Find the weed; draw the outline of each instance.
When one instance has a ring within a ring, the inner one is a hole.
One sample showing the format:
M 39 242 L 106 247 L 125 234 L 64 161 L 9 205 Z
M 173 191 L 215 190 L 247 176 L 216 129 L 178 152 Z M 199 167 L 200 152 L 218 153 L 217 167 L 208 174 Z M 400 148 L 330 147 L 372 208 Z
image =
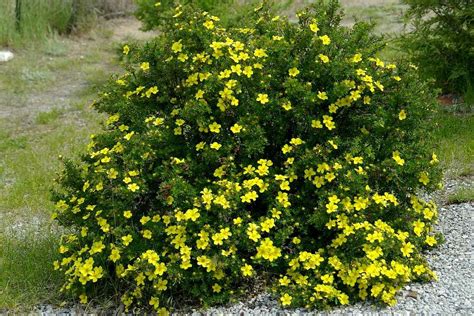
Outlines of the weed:
M 447 202 L 450 204 L 454 204 L 472 202 L 474 201 L 474 187 L 470 186 L 472 187 L 464 187 L 459 189 L 453 193 L 448 196 Z
M 39 124 L 47 124 L 57 119 L 61 116 L 62 112 L 62 111 L 55 108 L 53 108 L 53 109 L 47 112 L 40 112 L 37 117 L 36 119 L 36 123 Z

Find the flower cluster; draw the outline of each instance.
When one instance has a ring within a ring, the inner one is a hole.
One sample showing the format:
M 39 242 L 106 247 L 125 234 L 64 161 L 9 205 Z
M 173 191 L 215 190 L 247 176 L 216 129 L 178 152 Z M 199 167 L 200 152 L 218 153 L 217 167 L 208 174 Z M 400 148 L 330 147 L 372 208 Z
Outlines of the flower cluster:
M 439 181 L 438 159 L 427 147 L 425 132 L 432 99 L 409 66 L 385 63 L 373 55 L 376 41 L 368 35 L 368 27 L 362 23 L 349 30 L 338 25 L 339 18 L 330 7 L 319 6 L 299 13 L 299 24 L 292 24 L 260 7 L 244 28 L 226 29 L 219 25 L 219 18 L 204 12 L 191 12 L 185 7 L 177 7 L 169 30 L 143 47 L 124 46 L 123 51 L 127 72 L 114 80 L 96 103 L 97 108 L 110 114 L 104 132 L 93 136 L 80 164 L 68 161 L 55 196 L 56 206 L 55 218 L 72 232 L 63 236 L 60 251 L 63 258 L 53 264 L 65 277 L 64 290 L 76 294 L 85 304 L 96 292 L 118 294 L 125 308 L 140 307 L 166 313 L 172 302 L 189 301 L 206 305 L 226 302 L 244 293 L 256 277 L 267 279 L 283 306 L 321 308 L 370 299 L 394 305 L 396 292 L 409 281 L 435 278 L 422 255 L 422 250 L 436 245 L 440 237 L 432 231 L 437 214 L 435 205 L 418 197 L 418 189 L 433 190 Z

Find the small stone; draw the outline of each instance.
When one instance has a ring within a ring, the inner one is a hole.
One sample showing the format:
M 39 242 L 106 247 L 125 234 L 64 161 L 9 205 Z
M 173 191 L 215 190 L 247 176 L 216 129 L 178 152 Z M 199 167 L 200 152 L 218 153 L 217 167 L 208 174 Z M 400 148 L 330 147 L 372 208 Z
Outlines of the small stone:
M 411 290 L 407 292 L 406 297 L 409 297 L 415 299 L 415 300 L 418 299 L 418 293 L 415 291 L 411 291 Z
M 14 55 L 12 52 L 8 51 L 0 51 L 0 62 L 6 62 L 12 59 L 13 59 Z

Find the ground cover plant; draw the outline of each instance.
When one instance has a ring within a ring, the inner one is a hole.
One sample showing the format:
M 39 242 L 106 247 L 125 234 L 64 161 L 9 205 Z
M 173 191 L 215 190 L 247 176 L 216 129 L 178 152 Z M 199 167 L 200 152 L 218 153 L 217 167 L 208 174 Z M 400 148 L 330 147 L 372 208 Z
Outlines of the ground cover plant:
M 75 294 L 83 304 L 98 294 L 119 295 L 125 307 L 153 308 L 161 312 L 183 301 L 208 305 L 223 303 L 243 294 L 257 278 L 266 279 L 284 307 L 326 308 L 368 299 L 394 305 L 396 291 L 410 281 L 430 280 L 435 277 L 424 260 L 422 250 L 436 245 L 439 239 L 431 227 L 437 218 L 435 205 L 416 196 L 420 189 L 429 191 L 439 187 L 438 157 L 431 150 L 427 131 L 435 101 L 427 85 L 418 79 L 415 70 L 409 65 L 387 64 L 374 56 L 381 47 L 379 39 L 370 35 L 370 27 L 360 22 L 350 29 L 339 26 L 338 2 L 322 3 L 298 14 L 299 24 L 293 25 L 283 18 L 270 15 L 264 6 L 255 9 L 255 15 L 241 27 L 226 29 L 220 26 L 218 17 L 186 7 L 177 7 L 161 36 L 142 47 L 125 45 L 123 51 L 127 72 L 111 83 L 96 104 L 98 110 L 110 114 L 105 131 L 93 136 L 87 152 L 80 162 L 67 161 L 55 194 L 56 210 L 53 216 L 73 233 L 63 236 L 59 251 L 62 257 L 54 265 L 65 277 L 64 291 Z

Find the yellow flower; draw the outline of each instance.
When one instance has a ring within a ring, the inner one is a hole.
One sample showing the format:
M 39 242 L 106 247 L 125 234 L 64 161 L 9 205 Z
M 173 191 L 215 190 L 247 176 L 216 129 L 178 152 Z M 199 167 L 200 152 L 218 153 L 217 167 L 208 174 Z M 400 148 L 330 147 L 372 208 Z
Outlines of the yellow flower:
M 126 134 L 123 138 L 127 140 L 130 140 L 131 138 L 135 133 L 134 131 L 131 132 Z
M 209 125 L 209 130 L 214 133 L 220 133 L 220 131 L 221 125 L 216 122 L 213 122 L 213 123 Z
M 185 62 L 189 58 L 187 54 L 180 53 L 178 56 L 178 60 L 182 62 Z
M 127 246 L 131 243 L 133 239 L 131 235 L 129 234 L 125 236 L 121 236 L 123 237 L 121 238 L 124 245 Z
M 132 217 L 132 212 L 128 210 L 129 211 L 124 211 L 123 214 L 124 217 L 128 219 Z
M 410 257 L 411 253 L 413 252 L 414 246 L 409 242 L 405 243 L 404 243 L 401 249 L 400 249 L 404 257 Z
M 212 288 L 215 293 L 217 293 L 221 292 L 222 287 L 220 285 L 216 283 L 216 284 L 213 285 Z
M 143 62 L 140 64 L 140 68 L 144 71 L 148 71 L 150 67 L 150 66 L 149 62 Z
M 287 286 L 289 285 L 291 281 L 290 280 L 287 276 L 285 276 L 279 279 L 279 281 L 280 285 L 283 286 Z
M 381 232 L 377 231 L 371 234 L 367 235 L 366 240 L 372 243 L 378 240 L 378 241 L 382 241 L 384 240 L 383 235 Z
M 319 38 L 322 42 L 323 45 L 329 45 L 331 42 L 330 38 L 328 37 L 330 36 L 324 35 L 323 36 L 319 36 Z
M 326 205 L 326 210 L 328 214 L 332 213 L 337 211 L 338 207 L 338 205 L 333 203 L 329 203 L 327 204 Z
M 296 77 L 300 72 L 296 67 L 292 67 L 294 68 L 289 69 L 289 75 L 292 77 Z
M 291 102 L 289 101 L 285 102 L 283 105 L 282 103 L 282 108 L 286 110 L 287 111 L 291 110 L 292 108 Z
M 275 260 L 281 256 L 281 250 L 273 245 L 273 241 L 268 238 L 265 238 L 257 248 L 257 252 L 256 257 L 258 258 L 263 257 L 263 258 L 268 260 L 271 262 Z
M 375 249 L 371 250 L 366 250 L 367 257 L 371 260 L 375 260 L 381 256 L 382 254 L 383 256 L 383 252 L 381 247 L 376 247 Z
M 166 265 L 162 262 L 158 264 L 155 264 L 155 269 L 154 274 L 157 275 L 161 276 L 162 275 L 167 271 Z
M 398 165 L 399 165 L 403 166 L 405 162 L 405 160 L 400 157 L 400 153 L 398 151 L 394 151 L 396 152 L 393 152 L 392 157 Z
M 329 130 L 331 130 L 335 128 L 335 123 L 333 122 L 333 118 L 331 116 L 323 115 L 323 122 L 326 127 Z
M 281 297 L 280 298 L 280 299 L 282 306 L 287 306 L 291 304 L 292 300 L 292 296 L 291 296 L 287 293 L 286 293 Z
M 434 152 L 432 155 L 432 160 L 431 158 L 430 164 L 435 164 L 439 162 L 439 161 L 436 154 Z
M 206 28 L 211 30 L 214 29 L 215 26 L 213 21 L 209 20 L 207 20 L 207 21 L 203 23 L 203 26 Z
M 141 188 L 135 183 L 132 183 L 128 184 L 127 188 L 131 191 L 134 192 L 138 191 Z
M 319 54 L 318 56 L 320 60 L 324 63 L 328 63 L 329 61 L 329 57 L 323 54 Z
M 405 120 L 407 116 L 406 113 L 406 111 L 405 110 L 401 110 L 399 113 L 399 120 Z
M 184 215 L 186 220 L 190 220 L 194 222 L 200 217 L 200 214 L 198 209 L 196 208 L 192 208 L 194 209 L 188 209 Z
M 253 272 L 253 269 L 251 265 L 247 264 L 245 264 L 245 265 L 241 267 L 241 271 L 243 276 L 252 276 Z
M 319 28 L 316 22 L 317 21 L 312 20 L 314 21 L 309 25 L 311 31 L 315 33 L 317 33 L 319 30 Z
M 425 240 L 425 243 L 429 245 L 430 246 L 434 246 L 437 242 L 436 238 L 433 236 L 427 236 Z
M 143 230 L 142 233 L 143 237 L 147 239 L 151 239 L 152 237 L 152 232 L 149 230 Z
M 413 268 L 413 272 L 414 272 L 418 275 L 419 275 L 423 274 L 426 270 L 426 268 L 422 265 L 417 265 Z
M 234 219 L 233 220 L 234 225 L 240 225 L 242 222 L 242 218 L 240 217 L 238 217 Z
M 174 42 L 171 47 L 172 51 L 175 53 L 181 52 L 183 47 L 183 46 L 179 40 L 178 42 Z
M 103 249 L 105 249 L 105 245 L 101 242 L 103 241 L 97 241 L 99 242 L 94 242 L 89 252 L 91 255 L 93 254 L 102 252 Z
M 422 184 L 426 185 L 428 184 L 430 180 L 429 181 L 428 173 L 426 172 L 421 172 L 419 175 L 419 182 L 424 183 Z
M 204 91 L 200 89 L 200 91 L 199 89 L 195 95 L 195 98 L 198 100 L 203 98 L 204 94 Z
M 280 189 L 285 191 L 289 191 L 290 190 L 289 181 L 285 181 L 287 180 L 283 181 L 282 182 L 280 185 Z
M 265 104 L 269 102 L 268 94 L 261 94 L 259 93 L 256 99 L 256 100 L 262 104 Z
M 88 300 L 88 298 L 86 294 L 81 294 L 79 297 L 81 305 L 82 304 L 87 304 Z
M 251 66 L 246 66 L 242 72 L 245 75 L 249 78 L 253 75 L 253 71 Z
M 204 148 L 206 144 L 205 142 L 201 142 L 196 145 L 196 150 L 198 151 L 204 149 Z
M 154 309 L 157 309 L 159 306 L 159 298 L 155 297 L 151 297 L 151 299 L 149 301 L 149 305 L 153 306 Z
M 130 50 L 130 47 L 128 45 L 124 45 L 123 48 L 123 53 L 124 55 L 128 55 Z
M 243 127 L 240 125 L 236 123 L 236 124 L 233 125 L 230 129 L 232 133 L 236 134 L 240 133 Z
M 293 147 L 287 144 L 285 144 L 282 148 L 283 155 L 284 154 L 286 154 L 292 151 L 293 149 Z
M 275 226 L 275 222 L 273 218 L 269 219 L 268 219 L 263 222 L 262 222 L 261 226 L 261 230 L 264 232 L 269 232 L 271 228 L 273 228 Z
M 317 97 L 321 100 L 327 100 L 328 98 L 327 93 L 325 92 L 318 91 Z
M 149 98 L 150 98 L 152 94 L 157 94 L 159 90 L 158 90 L 157 86 L 154 86 L 150 88 L 145 92 L 146 97 Z
M 110 256 L 109 254 L 109 259 L 114 262 L 115 262 L 119 259 L 120 259 L 121 255 L 120 257 L 120 251 L 118 249 L 114 248 L 115 249 L 112 249 Z
M 337 296 L 338 299 L 341 305 L 347 305 L 349 302 L 349 298 L 347 294 L 343 293 L 339 293 Z
M 265 50 L 263 49 L 256 49 L 254 52 L 254 56 L 259 58 L 268 57 L 268 55 L 267 55 Z
M 362 62 L 362 55 L 360 53 L 356 53 L 351 59 L 351 62 L 356 63 L 360 62 L 361 60 Z
M 417 220 L 417 221 L 413 223 L 413 229 L 416 236 L 421 236 L 422 233 L 424 229 L 425 225 L 425 223 L 420 221 L 421 220 Z
M 218 150 L 223 146 L 217 142 L 213 142 L 212 144 L 211 142 L 210 148 L 213 149 Z
M 323 126 L 320 120 L 312 120 L 311 122 L 311 126 L 314 128 L 322 128 Z

